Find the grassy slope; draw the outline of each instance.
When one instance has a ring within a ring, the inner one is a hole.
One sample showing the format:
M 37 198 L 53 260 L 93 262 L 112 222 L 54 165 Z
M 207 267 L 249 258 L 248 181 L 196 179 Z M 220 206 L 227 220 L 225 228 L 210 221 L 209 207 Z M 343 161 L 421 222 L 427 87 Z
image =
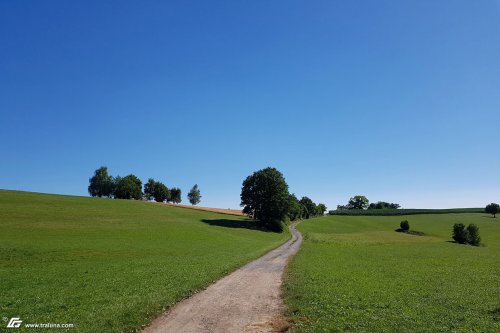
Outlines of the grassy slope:
M 0 190 L 0 312 L 3 317 L 21 316 L 25 323 L 75 323 L 75 332 L 111 332 L 132 331 L 149 321 L 155 314 L 248 261 L 279 245 L 288 235 L 237 228 L 226 228 L 203 223 L 201 219 L 244 220 L 239 217 L 172 207 L 143 202 L 50 195 Z
M 306 238 L 302 248 L 291 264 L 285 290 L 291 316 L 297 321 L 297 332 L 341 332 L 345 331 L 368 332 L 500 332 L 500 219 L 494 219 L 484 214 L 450 214 L 446 215 L 425 215 L 378 217 L 356 216 L 333 216 L 315 219 L 301 223 L 299 228 Z M 475 247 L 450 243 L 452 225 L 457 222 L 477 223 L 485 246 Z M 394 232 L 402 219 L 409 219 L 411 229 L 425 232 L 428 236 L 415 236 Z

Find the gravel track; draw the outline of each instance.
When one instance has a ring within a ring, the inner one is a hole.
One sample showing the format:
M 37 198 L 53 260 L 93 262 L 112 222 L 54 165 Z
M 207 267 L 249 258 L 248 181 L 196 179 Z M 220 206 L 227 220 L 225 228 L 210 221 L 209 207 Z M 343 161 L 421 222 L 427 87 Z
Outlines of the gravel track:
M 209 286 L 208 288 L 177 304 L 167 312 L 156 319 L 142 333 L 160 333 L 170 332 L 174 333 L 215 332 L 284 332 L 290 327 L 284 316 L 285 306 L 281 297 L 281 289 L 283 273 L 289 258 L 298 251 L 302 242 L 302 235 L 296 230 L 295 225 L 290 225 L 292 238 L 281 246 Z

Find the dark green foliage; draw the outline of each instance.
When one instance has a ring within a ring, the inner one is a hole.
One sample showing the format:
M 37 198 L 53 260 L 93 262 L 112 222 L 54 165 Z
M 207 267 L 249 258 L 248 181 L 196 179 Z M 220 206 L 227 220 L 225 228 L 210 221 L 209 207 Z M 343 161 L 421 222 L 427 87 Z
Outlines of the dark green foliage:
M 483 213 L 485 209 L 481 208 L 468 208 L 446 209 L 379 209 L 357 210 L 351 210 L 343 209 L 338 206 L 336 210 L 330 210 L 328 215 L 340 215 L 363 216 L 385 216 L 408 215 L 432 214 L 471 213 Z
M 147 183 L 144 186 L 144 195 L 147 201 L 148 200 L 152 200 L 154 197 L 154 189 L 156 182 L 154 179 L 150 178 L 149 178 Z
M 379 201 L 375 203 L 371 203 L 368 207 L 368 209 L 396 209 L 400 208 L 400 205 L 396 203 L 391 203 L 380 201 Z
M 109 197 L 113 196 L 118 199 L 134 199 L 139 200 L 142 198 L 149 200 L 153 199 L 158 202 L 163 202 L 169 199 L 170 193 L 167 187 L 163 183 L 155 181 L 153 178 L 149 178 L 147 183 L 144 186 L 144 193 L 142 193 L 142 183 L 140 179 L 132 174 L 122 178 L 123 177 L 117 176 L 114 180 L 112 176 L 108 175 L 107 168 L 103 166 L 95 171 L 95 175 L 89 180 L 90 184 L 88 190 L 91 195 L 100 197 L 104 196 Z M 180 189 L 177 198 L 180 203 Z
M 358 195 L 351 198 L 350 199 L 347 206 L 348 209 L 356 209 L 360 210 L 361 209 L 365 209 L 368 207 L 369 201 L 365 196 Z
M 493 203 L 491 203 L 485 207 L 485 212 L 489 214 L 492 214 L 494 218 L 496 218 L 496 214 L 500 212 L 500 208 L 499 204 Z
M 290 202 L 290 211 L 289 216 L 294 216 L 290 218 L 292 221 L 298 219 L 308 219 L 317 216 L 323 216 L 327 209 L 326 205 L 321 203 L 317 205 L 309 198 L 304 195 L 299 202 L 295 196 L 296 195 L 292 195 Z
M 107 166 L 103 166 L 96 170 L 95 171 L 94 176 L 89 179 L 89 183 L 88 190 L 89 194 L 94 197 L 110 197 L 113 195 L 114 189 L 115 184 L 112 176 L 108 174 Z
M 481 239 L 479 235 L 479 228 L 474 224 L 469 224 L 466 230 L 467 236 L 467 243 L 474 246 L 479 246 Z
M 395 231 L 417 236 L 423 236 L 426 234 L 420 231 L 410 230 L 410 226 L 408 221 L 406 220 L 404 220 L 400 222 L 400 228 L 396 229 Z
M 469 224 L 465 229 L 465 225 L 461 223 L 456 223 L 453 227 L 453 232 L 452 237 L 457 243 L 464 244 L 469 244 L 475 246 L 479 246 L 481 239 L 479 235 L 479 228 L 474 224 Z
M 327 209 L 327 208 L 325 204 L 319 203 L 317 206 L 317 215 L 322 216 L 324 215 Z
M 241 206 L 243 206 L 243 212 L 251 217 L 260 223 L 262 227 L 272 230 L 279 231 L 283 229 L 282 223 L 287 215 L 289 207 L 290 195 L 288 190 L 288 186 L 281 172 L 274 168 L 269 167 L 255 172 L 243 181 L 241 195 Z
M 457 243 L 464 244 L 467 242 L 468 234 L 464 224 L 460 223 L 456 223 L 453 227 L 453 232 L 452 237 Z
M 169 197 L 170 196 L 170 192 L 166 185 L 160 182 L 155 182 L 153 189 L 153 197 L 156 202 L 162 202 L 166 201 Z
M 147 183 L 144 186 L 144 198 L 147 200 L 153 200 L 153 199 L 158 202 L 163 202 L 168 199 L 170 193 L 168 189 L 163 183 L 156 181 L 152 178 L 149 178 Z
M 409 224 L 410 223 L 406 220 L 400 222 L 400 228 L 404 231 L 409 231 L 410 227 Z
M 122 178 L 118 176 L 115 181 L 116 181 L 115 198 L 120 199 L 134 199 L 139 200 L 143 197 L 142 188 L 142 183 L 140 179 L 134 175 L 131 174 Z
M 288 216 L 291 221 L 295 221 L 301 219 L 302 217 L 302 207 L 299 201 L 295 195 L 296 194 L 291 194 L 289 198 L 289 203 Z
M 305 196 L 304 195 L 299 202 L 301 204 L 303 212 L 302 217 L 306 219 L 308 219 L 317 215 L 317 211 L 316 204 L 309 198 Z
M 181 194 L 181 189 L 175 187 L 170 189 L 170 194 L 169 201 L 170 201 L 177 204 L 181 202 L 182 201 Z
M 188 196 L 189 201 L 192 205 L 196 205 L 200 202 L 201 198 L 201 194 L 197 184 L 195 184 L 191 190 L 189 192 L 187 196 Z
M 351 198 L 350 199 L 347 205 L 338 205 L 336 210 L 366 210 L 364 209 L 373 210 L 383 210 L 390 209 L 392 210 L 399 209 L 400 205 L 396 203 L 392 203 L 381 201 L 374 203 L 369 204 L 369 200 L 364 196 L 358 195 Z

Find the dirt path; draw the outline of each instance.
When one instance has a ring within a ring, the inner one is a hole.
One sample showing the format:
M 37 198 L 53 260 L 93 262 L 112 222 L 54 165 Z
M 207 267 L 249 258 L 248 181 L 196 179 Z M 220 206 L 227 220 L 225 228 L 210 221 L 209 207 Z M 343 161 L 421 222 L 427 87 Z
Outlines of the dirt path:
M 293 224 L 290 228 L 293 237 L 289 241 L 272 251 L 223 278 L 194 296 L 179 303 L 168 312 L 155 320 L 142 333 L 173 332 L 177 333 L 194 332 L 282 332 L 288 328 L 288 323 L 282 318 L 285 307 L 281 298 L 281 292 L 282 276 L 288 259 L 298 251 L 302 242 L 302 237 Z

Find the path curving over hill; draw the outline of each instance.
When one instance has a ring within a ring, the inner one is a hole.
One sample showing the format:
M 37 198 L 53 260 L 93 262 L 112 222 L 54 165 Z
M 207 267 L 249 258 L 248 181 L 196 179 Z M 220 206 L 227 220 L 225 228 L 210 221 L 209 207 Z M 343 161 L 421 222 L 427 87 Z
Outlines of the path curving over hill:
M 302 237 L 293 224 L 290 228 L 292 238 L 281 246 L 223 278 L 194 296 L 179 303 L 166 313 L 153 321 L 151 325 L 145 329 L 142 333 L 158 333 L 173 332 L 177 333 L 220 332 L 282 332 L 288 329 L 288 324 L 284 319 L 283 314 L 285 307 L 281 298 L 281 290 L 282 278 L 288 259 L 298 251 L 302 242 Z

